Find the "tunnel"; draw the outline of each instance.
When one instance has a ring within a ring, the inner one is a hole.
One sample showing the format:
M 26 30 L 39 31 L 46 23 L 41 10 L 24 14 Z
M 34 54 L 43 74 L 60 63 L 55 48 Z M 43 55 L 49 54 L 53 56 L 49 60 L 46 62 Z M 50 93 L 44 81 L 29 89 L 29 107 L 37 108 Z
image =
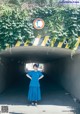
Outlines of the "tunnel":
M 29 46 L 27 47 L 14 47 L 0 52 L 0 103 L 5 104 L 27 104 L 27 96 L 29 84 L 30 80 L 26 77 L 25 66 L 26 63 L 30 63 L 34 62 L 43 64 L 44 66 L 44 70 L 43 75 L 44 73 L 44 78 L 41 80 L 40 80 L 42 99 L 41 104 L 50 105 L 54 105 L 52 104 L 59 105 L 66 105 L 68 106 L 72 104 L 70 103 L 74 104 L 73 103 L 72 97 L 73 98 L 80 100 L 80 56 L 79 51 L 75 51 L 77 52 L 72 56 L 71 57 L 72 50 L 68 49 L 67 49 L 52 47 Z

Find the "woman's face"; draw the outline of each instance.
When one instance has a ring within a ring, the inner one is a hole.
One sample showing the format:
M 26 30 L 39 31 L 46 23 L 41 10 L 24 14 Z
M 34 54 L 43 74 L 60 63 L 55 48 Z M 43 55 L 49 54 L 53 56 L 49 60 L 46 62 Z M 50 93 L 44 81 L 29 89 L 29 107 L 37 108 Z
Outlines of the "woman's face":
M 38 70 L 38 69 L 35 65 L 34 68 L 33 66 L 34 70 Z

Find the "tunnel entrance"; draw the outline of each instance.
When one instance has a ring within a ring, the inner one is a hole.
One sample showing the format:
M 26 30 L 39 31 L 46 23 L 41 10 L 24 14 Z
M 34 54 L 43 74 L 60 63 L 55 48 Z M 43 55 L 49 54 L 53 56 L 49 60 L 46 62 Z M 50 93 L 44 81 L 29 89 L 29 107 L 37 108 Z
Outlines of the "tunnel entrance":
M 71 58 L 71 50 L 67 49 L 56 48 L 46 47 L 40 47 L 30 46 L 28 47 L 20 47 L 8 49 L 0 53 L 0 82 L 1 80 L 0 87 L 0 103 L 3 104 L 25 105 L 28 103 L 27 98 L 28 89 L 29 83 L 30 80 L 26 77 L 24 68 L 25 68 L 26 63 L 30 63 L 34 62 L 39 63 L 44 65 L 44 79 L 40 80 L 41 85 L 42 101 L 39 103 L 42 105 L 54 105 L 65 106 L 76 107 L 77 104 L 73 102 L 73 97 L 79 99 L 80 96 L 79 95 L 78 87 L 77 83 L 79 83 L 78 81 L 80 72 L 79 69 L 80 61 L 80 56 L 78 52 Z M 75 82 L 75 78 L 77 81 L 78 82 Z M 77 89 L 77 90 L 74 88 L 75 86 Z M 77 75 L 77 77 L 74 76 Z M 77 69 L 76 67 L 77 64 Z

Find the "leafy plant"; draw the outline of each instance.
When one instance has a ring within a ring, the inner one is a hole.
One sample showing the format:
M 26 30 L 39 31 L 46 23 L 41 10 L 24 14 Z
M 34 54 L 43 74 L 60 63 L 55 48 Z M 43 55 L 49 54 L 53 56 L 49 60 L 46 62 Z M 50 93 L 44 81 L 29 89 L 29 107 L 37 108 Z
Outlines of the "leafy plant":
M 14 46 L 17 41 L 20 41 L 25 42 L 26 40 L 34 37 L 33 32 L 33 27 L 32 23 L 31 23 L 29 18 L 28 17 L 28 13 L 27 11 L 23 11 L 16 9 L 12 10 L 8 11 L 10 10 L 6 11 L 4 11 L 2 15 L 0 17 L 0 44 L 3 49 L 5 49 L 5 48 L 7 45 L 8 43 L 10 46 L 10 47 Z

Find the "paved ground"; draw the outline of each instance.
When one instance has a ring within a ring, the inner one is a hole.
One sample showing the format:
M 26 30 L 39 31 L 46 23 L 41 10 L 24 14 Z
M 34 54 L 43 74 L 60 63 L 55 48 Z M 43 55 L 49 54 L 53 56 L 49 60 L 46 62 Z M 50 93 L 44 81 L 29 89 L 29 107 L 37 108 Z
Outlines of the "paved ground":
M 62 87 L 54 85 L 51 86 L 51 84 L 47 84 L 46 88 L 45 86 L 41 86 L 42 94 L 42 100 L 37 107 L 35 106 L 28 106 L 27 95 L 28 90 L 28 86 L 25 86 L 21 84 L 23 83 L 18 83 L 14 85 L 8 89 L 0 95 L 0 106 L 7 105 L 9 108 L 9 114 L 80 114 L 80 108 L 79 103 L 75 102 L 74 101 L 70 94 L 67 93 Z M 1 114 L 5 114 L 7 113 L 3 113 Z

